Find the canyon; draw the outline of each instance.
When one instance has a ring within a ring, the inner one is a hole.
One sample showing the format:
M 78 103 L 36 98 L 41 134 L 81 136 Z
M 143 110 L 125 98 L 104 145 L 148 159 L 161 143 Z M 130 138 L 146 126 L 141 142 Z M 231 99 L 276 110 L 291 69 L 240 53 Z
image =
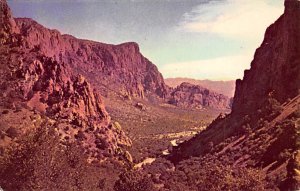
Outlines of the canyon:
M 300 122 L 300 2 L 295 0 L 285 0 L 285 10 L 283 15 L 267 29 L 262 44 L 256 51 L 250 69 L 245 71 L 243 79 L 237 79 L 235 87 L 232 82 L 217 82 L 197 81 L 189 79 L 165 79 L 154 64 L 143 56 L 137 43 L 131 42 L 114 45 L 80 39 L 43 26 L 30 18 L 13 18 L 12 14 L 6 0 L 0 0 L 0 178 L 0 187 L 6 190 L 85 190 L 146 191 L 159 190 L 163 191 L 204 190 L 296 190 L 300 188 L 299 168 L 300 164 L 299 144 Z

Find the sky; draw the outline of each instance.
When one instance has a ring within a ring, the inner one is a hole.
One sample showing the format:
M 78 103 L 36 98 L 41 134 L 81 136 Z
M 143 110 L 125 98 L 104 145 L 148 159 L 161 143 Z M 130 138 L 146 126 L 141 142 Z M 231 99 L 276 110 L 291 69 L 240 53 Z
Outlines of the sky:
M 172 77 L 186 77 L 198 79 L 223 80 L 233 80 L 243 77 L 244 70 L 249 68 L 254 55 L 255 49 L 259 47 L 263 39 L 266 28 L 275 21 L 284 11 L 283 0 L 7 0 L 15 17 L 27 17 L 32 18 L 48 28 L 57 29 L 65 34 L 70 34 L 79 38 L 88 39 L 113 44 L 133 41 L 138 43 L 142 54 L 154 63 L 165 78 Z

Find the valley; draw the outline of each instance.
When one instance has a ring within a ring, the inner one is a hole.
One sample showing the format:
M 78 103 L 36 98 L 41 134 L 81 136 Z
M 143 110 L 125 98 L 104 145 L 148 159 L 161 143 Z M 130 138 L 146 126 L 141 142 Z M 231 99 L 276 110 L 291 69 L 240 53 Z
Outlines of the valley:
M 0 188 L 6 191 L 45 190 L 69 191 L 73 190 L 136 191 L 209 191 L 238 190 L 253 191 L 261 190 L 290 191 L 299 190 L 300 186 L 300 11 L 300 0 L 284 0 L 285 12 L 267 29 L 261 46 L 256 50 L 250 69 L 244 71 L 244 78 L 226 82 L 188 79 L 182 78 L 165 80 L 155 64 L 143 55 L 138 44 L 134 42 L 127 42 L 115 45 L 77 38 L 54 29 L 49 29 L 30 18 L 14 18 L 6 0 L 0 0 Z
M 176 140 L 178 142 L 185 141 L 204 129 L 209 123 L 221 113 L 227 113 L 231 110 L 221 110 L 208 108 L 191 110 L 189 109 L 180 108 L 166 104 L 156 105 L 158 104 L 152 104 L 144 100 L 138 99 L 126 100 L 128 99 L 121 99 L 117 97 L 112 99 L 112 95 L 108 97 L 110 99 L 104 98 L 107 110 L 110 114 L 113 121 L 120 123 L 121 127 L 132 140 L 134 146 L 130 150 L 135 162 L 139 162 L 143 159 L 149 157 L 156 157 L 161 155 L 163 151 L 172 147 L 170 141 Z M 142 104 L 144 109 L 136 107 L 137 102 L 138 103 Z

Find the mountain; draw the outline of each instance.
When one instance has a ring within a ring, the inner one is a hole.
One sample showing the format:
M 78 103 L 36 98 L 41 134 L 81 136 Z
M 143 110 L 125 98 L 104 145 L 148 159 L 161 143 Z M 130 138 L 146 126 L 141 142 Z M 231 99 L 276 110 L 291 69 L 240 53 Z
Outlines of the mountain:
M 285 13 L 272 25 L 267 29 L 263 43 L 256 53 L 250 70 L 246 71 L 243 80 L 237 80 L 233 106 L 231 114 L 222 114 L 206 127 L 211 116 L 220 110 L 208 108 L 228 109 L 230 98 L 198 85 L 185 82 L 174 88 L 168 87 L 156 67 L 140 53 L 138 45 L 131 42 L 118 45 L 113 45 L 79 39 L 44 27 L 31 19 L 23 18 L 14 19 L 5 0 L 0 0 L 0 187 L 7 190 L 179 190 L 297 190 L 300 186 L 299 168 L 300 164 L 299 144 L 300 120 L 300 79 L 299 56 L 300 2 L 295 0 L 285 0 Z M 201 112 L 193 108 L 209 107 Z M 191 137 L 197 135 L 177 146 L 171 147 Z M 133 142 L 135 148 L 130 148 Z
M 202 87 L 198 85 L 189 84 L 189 83 L 184 82 L 172 90 L 171 95 L 171 97 L 168 102 L 170 104 L 178 106 L 185 108 L 189 108 L 202 109 L 202 107 L 208 107 L 218 109 L 230 109 L 231 103 L 231 99 L 228 98 L 228 97 L 221 94 L 216 93 L 208 89 Z
M 190 140 L 183 143 L 173 150 L 171 158 L 173 161 L 178 162 L 193 156 L 201 157 L 203 161 L 220 161 L 224 165 L 243 166 L 257 168 L 261 168 L 268 178 L 267 182 L 283 190 L 296 190 L 300 188 L 299 169 L 300 164 L 299 153 L 300 102 L 299 94 L 300 84 L 300 15 L 300 2 L 295 0 L 286 0 L 284 14 L 273 24 L 266 30 L 265 37 L 261 45 L 256 51 L 254 58 L 251 64 L 251 69 L 245 71 L 244 78 L 236 81 L 236 88 L 232 111 L 230 115 L 221 115 L 204 131 L 200 133 Z
M 273 97 L 281 103 L 285 102 L 289 98 L 293 98 L 299 94 L 300 80 L 299 70 L 300 64 L 299 56 L 300 48 L 300 35 L 299 37 L 300 24 L 298 20 L 299 16 L 299 2 L 294 0 L 287 0 L 285 3 L 285 13 L 272 25 L 267 29 L 266 34 L 261 46 L 257 50 L 254 56 L 254 59 L 251 64 L 251 70 L 246 70 L 244 76 L 243 80 L 237 80 L 236 85 L 236 93 L 234 97 L 233 111 L 238 113 L 251 112 L 257 110 L 266 99 L 267 95 L 272 94 Z
M 81 40 L 69 35 L 62 35 L 58 30 L 51 30 L 44 27 L 31 19 L 23 18 L 15 18 L 16 27 L 19 28 L 22 41 L 19 41 L 21 47 L 25 47 L 34 51 L 40 52 L 44 55 L 52 58 L 71 67 L 75 73 L 84 75 L 91 83 L 95 88 L 102 90 L 109 88 L 124 95 L 128 95 L 143 98 L 148 94 L 153 94 L 162 98 L 167 94 L 167 88 L 164 82 L 162 75 L 158 72 L 157 67 L 153 64 L 140 53 L 138 45 L 133 42 L 124 43 L 119 45 L 112 45 L 86 40 Z
M 15 21 L 15 26 L 20 32 L 22 39 L 17 42 L 22 46 L 40 53 L 72 68 L 72 73 L 82 75 L 99 91 L 105 96 L 110 92 L 114 92 L 122 97 L 133 97 L 145 99 L 151 101 L 157 99 L 161 102 L 170 100 L 169 96 L 172 92 L 171 88 L 166 85 L 162 76 L 155 65 L 153 64 L 140 53 L 138 45 L 133 42 L 124 43 L 119 45 L 112 45 L 85 40 L 77 39 L 69 35 L 62 35 L 56 30 L 51 30 L 44 27 L 31 19 L 23 18 L 17 18 Z M 200 108 L 207 105 L 199 105 Z M 209 105 L 214 108 L 214 104 Z
M 169 100 L 169 96 L 172 92 L 171 88 L 166 85 L 162 76 L 155 65 L 153 64 L 140 53 L 138 45 L 132 42 L 116 45 L 111 45 L 85 40 L 77 39 L 69 35 L 62 35 L 56 30 L 49 30 L 31 19 L 23 18 L 16 18 L 15 24 L 21 35 L 22 39 L 17 42 L 22 46 L 42 54 L 59 62 L 69 66 L 74 74 L 82 74 L 91 84 L 95 88 L 106 96 L 109 92 L 113 92 L 122 97 L 133 97 L 145 99 L 151 101 L 158 98 L 161 102 Z M 214 108 L 213 103 L 210 107 Z
M 60 35 L 58 31 L 46 29 L 30 19 L 14 19 L 5 0 L 0 0 L 0 90 L 0 154 L 0 178 L 0 186 L 6 190 L 31 190 L 42 189 L 68 190 L 79 189 L 78 184 L 72 180 L 83 181 L 82 186 L 89 191 L 88 184 L 98 184 L 99 179 L 95 180 L 92 176 L 101 177 L 105 168 L 98 168 L 94 163 L 110 160 L 119 161 L 120 164 L 129 164 L 131 157 L 127 150 L 131 145 L 131 141 L 125 134 L 118 123 L 113 123 L 106 109 L 99 91 L 89 81 L 85 73 L 79 71 L 88 66 L 84 62 L 85 56 L 78 57 L 75 53 L 82 49 L 95 48 L 102 49 L 97 43 L 77 40 L 73 37 Z M 106 48 L 112 51 L 120 49 L 120 54 L 116 58 L 123 56 L 121 49 L 129 50 L 137 47 L 131 43 L 114 47 L 109 45 L 103 45 L 103 52 L 107 52 Z M 141 62 L 145 61 L 145 68 L 152 66 L 141 57 L 137 57 Z M 147 88 L 151 88 L 153 84 L 149 81 Z M 78 177 L 83 177 L 90 180 L 84 180 Z M 73 54 L 70 50 L 76 50 Z M 78 61 L 82 62 L 80 67 Z M 115 171 L 110 169 L 110 173 Z M 90 56 L 94 56 L 91 52 Z M 90 175 L 86 173 L 90 171 Z M 70 181 L 66 181 L 69 177 Z
M 188 78 L 167 78 L 166 80 L 165 78 L 165 83 L 169 86 L 174 88 L 181 84 L 181 83 L 186 82 L 191 84 L 198 85 L 213 91 L 224 95 L 229 97 L 233 97 L 234 96 L 235 86 L 235 82 L 234 80 L 230 81 L 219 81 L 203 80 L 199 80 Z
M 1 35 L 1 101 L 4 106 L 8 106 L 20 107 L 23 105 L 60 122 L 57 129 L 62 139 L 68 142 L 72 142 L 79 137 L 83 137 L 83 144 L 91 155 L 98 156 L 95 152 L 100 150 L 109 148 L 113 151 L 124 143 L 126 145 L 130 145 L 130 141 L 126 137 L 123 132 L 117 130 L 110 122 L 110 117 L 106 111 L 100 95 L 90 84 L 83 75 L 74 72 L 71 63 L 61 58 L 56 57 L 55 50 L 61 48 L 56 42 L 59 37 L 59 33 L 55 31 L 48 31 L 36 24 L 42 30 L 38 31 L 27 22 L 34 22 L 27 19 L 21 19 L 15 22 L 5 1 L 1 1 L 1 4 L 4 9 L 1 16 L 3 19 L 1 25 L 4 25 Z M 98 141 L 103 142 L 101 147 L 97 145 Z M 43 36 L 42 41 L 38 37 Z M 45 48 L 36 48 L 41 46 Z M 102 134 L 99 130 L 102 129 Z M 33 36 L 37 37 L 33 39 Z

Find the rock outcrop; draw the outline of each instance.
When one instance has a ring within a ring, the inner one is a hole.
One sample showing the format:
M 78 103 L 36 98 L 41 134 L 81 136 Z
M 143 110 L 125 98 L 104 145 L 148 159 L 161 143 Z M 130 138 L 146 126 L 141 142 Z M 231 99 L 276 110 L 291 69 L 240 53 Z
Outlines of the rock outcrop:
M 16 25 L 5 0 L 1 0 L 0 4 L 3 9 L 0 14 L 3 22 L 1 24 L 5 26 L 1 32 L 0 63 L 0 86 L 1 90 L 0 99 L 1 105 L 10 108 L 18 106 L 28 108 L 40 113 L 55 121 L 55 128 L 61 139 L 62 144 L 78 143 L 84 147 L 86 153 L 93 159 L 102 159 L 106 157 L 124 154 L 123 148 L 131 145 L 131 142 L 121 129 L 112 124 L 109 116 L 106 111 L 100 95 L 80 72 L 79 62 L 79 58 L 73 57 L 66 57 L 72 47 L 71 43 L 66 43 L 64 38 L 56 31 L 46 29 L 29 19 L 22 19 L 18 20 Z M 78 43 L 78 48 L 84 46 L 83 44 Z M 73 63 L 72 59 L 78 60 Z M 62 50 L 66 54 L 61 54 Z
M 192 156 L 198 156 L 205 160 L 211 161 L 218 160 L 225 164 L 259 168 L 263 168 L 263 172 L 268 176 L 268 181 L 282 190 L 296 190 L 300 188 L 299 173 L 299 141 L 300 99 L 299 95 L 300 81 L 300 1 L 294 0 L 285 0 L 285 12 L 278 20 L 267 29 L 263 43 L 257 50 L 251 65 L 251 69 L 245 71 L 243 80 L 237 80 L 236 85 L 236 90 L 231 114 L 219 116 L 208 128 L 190 140 L 180 145 L 176 148 L 172 154 L 171 159 L 177 162 Z
M 198 85 L 208 89 L 217 93 L 219 93 L 231 98 L 232 97 L 234 96 L 235 86 L 235 80 L 225 81 L 220 81 L 204 80 L 200 80 L 189 78 L 166 78 L 165 81 L 165 83 L 169 86 L 173 88 L 175 88 L 182 83 L 185 82 L 195 85 Z
M 12 16 L 10 9 L 5 1 L 3 0 L 4 1 L 0 1 L 0 10 L 1 14 L 0 19 L 0 34 L 4 36 L 1 36 L 1 38 L 5 38 L 9 37 L 7 35 L 14 33 L 18 33 L 19 31 L 18 27 L 16 25 L 15 21 Z
M 236 93 L 234 97 L 233 110 L 234 114 L 238 113 L 242 114 L 249 113 L 258 109 L 270 94 L 281 103 L 285 102 L 287 98 L 292 98 L 299 94 L 300 84 L 300 55 L 299 57 L 300 49 L 300 33 L 299 35 L 300 27 L 300 10 L 299 6 L 300 2 L 295 0 L 285 1 L 285 13 L 273 24 L 266 30 L 265 38 L 261 45 L 257 50 L 254 56 L 254 59 L 251 64 L 251 69 L 245 71 L 243 80 L 237 80 L 236 85 Z
M 189 83 L 184 82 L 175 88 L 170 95 L 171 95 L 171 98 L 169 99 L 169 103 L 178 106 L 186 108 L 203 109 L 201 108 L 208 107 L 218 109 L 230 109 L 230 99 L 226 96 L 214 92 L 202 87 L 198 85 L 193 85 Z

